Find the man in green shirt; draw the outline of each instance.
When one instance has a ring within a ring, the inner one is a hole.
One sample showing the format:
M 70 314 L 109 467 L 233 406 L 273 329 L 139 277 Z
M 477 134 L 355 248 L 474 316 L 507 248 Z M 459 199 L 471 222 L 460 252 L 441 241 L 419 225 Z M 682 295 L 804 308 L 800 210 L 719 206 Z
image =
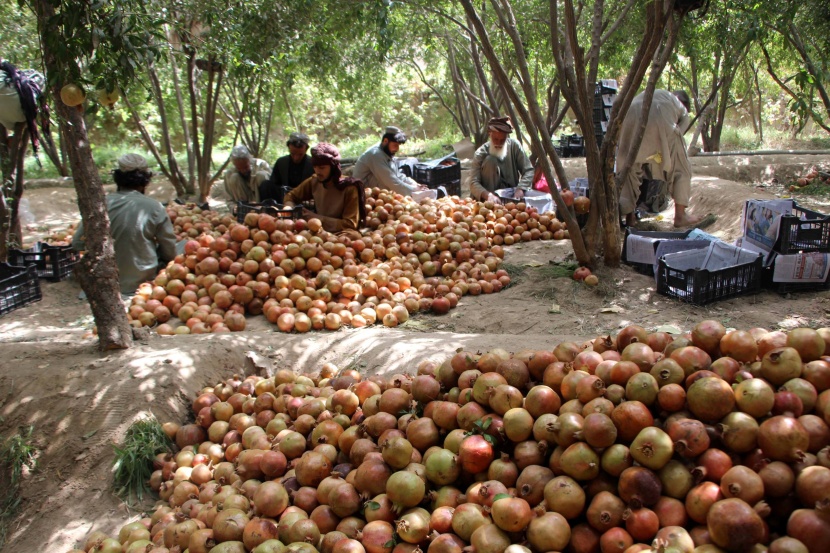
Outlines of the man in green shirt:
M 157 201 L 144 195 L 152 175 L 146 160 L 138 154 L 125 154 L 118 159 L 118 167 L 113 173 L 114 180 L 118 187 L 117 191 L 106 196 L 107 210 L 110 220 L 110 231 L 114 241 L 115 256 L 119 274 L 119 280 L 122 294 L 133 294 L 141 283 L 154 279 L 158 275 L 159 265 L 175 258 L 177 245 L 172 223 L 164 207 Z M 73 250 L 84 251 L 84 230 L 82 222 L 78 227 L 72 242 Z
M 352 176 L 363 182 L 366 188 L 375 187 L 396 192 L 403 195 L 410 195 L 415 191 L 428 189 L 425 185 L 419 183 L 402 173 L 393 158 L 398 152 L 401 144 L 406 142 L 406 136 L 399 128 L 392 126 L 387 126 L 382 137 L 381 143 L 370 148 L 359 157 L 352 171 Z

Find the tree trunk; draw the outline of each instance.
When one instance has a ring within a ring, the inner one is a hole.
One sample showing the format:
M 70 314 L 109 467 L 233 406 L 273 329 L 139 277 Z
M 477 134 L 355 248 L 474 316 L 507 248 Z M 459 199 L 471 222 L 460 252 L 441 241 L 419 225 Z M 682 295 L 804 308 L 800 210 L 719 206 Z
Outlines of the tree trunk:
M 104 189 L 93 159 L 82 111 L 65 105 L 60 98 L 62 80 L 59 76 L 81 72 L 74 61 L 63 65 L 50 49 L 46 40 L 41 40 L 43 61 L 46 71 L 52 80 L 50 87 L 61 131 L 64 136 L 85 233 L 86 252 L 75 272 L 88 298 L 97 327 L 100 349 L 105 350 L 129 348 L 132 344 L 132 333 L 121 298 L 117 266 L 115 261 L 114 246 L 110 233 L 110 221 L 107 213 Z M 34 0 L 40 36 L 52 32 L 46 25 L 55 14 L 53 4 L 48 0 Z
M 179 74 L 178 65 L 175 59 L 176 54 L 172 49 L 169 53 L 173 85 L 176 95 L 178 113 L 187 153 L 188 171 L 187 177 L 183 183 L 186 193 L 191 195 L 195 193 L 195 187 L 194 182 L 195 169 L 193 147 L 193 143 L 190 132 L 185 113 L 185 107 L 179 79 Z
M 468 115 L 463 104 L 463 100 L 459 85 L 461 78 L 456 67 L 454 48 L 450 37 L 448 33 L 445 38 L 448 50 L 448 58 L 456 107 L 456 111 L 459 115 L 461 126 L 461 131 L 464 136 L 470 136 L 470 130 L 468 120 Z
M 178 194 L 180 197 L 192 192 L 188 192 L 185 186 L 187 182 L 182 174 L 177 161 L 175 155 L 170 137 L 168 118 L 160 83 L 157 73 L 154 66 L 150 66 L 148 71 L 161 122 L 162 140 L 162 147 L 166 154 L 171 181 Z
M 0 261 L 6 261 L 8 257 L 8 248 L 21 248 L 23 239 L 22 228 L 19 215 L 19 207 L 23 192 L 24 173 L 23 169 L 28 137 L 28 133 L 24 124 L 20 123 L 15 126 L 12 136 L 8 136 L 7 130 L 1 125 L 2 132 L 0 136 L 0 163 L 2 167 L 2 190 L 0 194 Z
M 517 53 L 520 72 L 519 78 L 527 101 L 527 106 L 513 85 L 490 40 L 489 35 L 471 0 L 460 0 L 469 19 L 472 23 L 480 40 L 482 51 L 489 63 L 502 92 L 509 100 L 506 104 L 514 106 L 527 130 L 533 153 L 539 159 L 548 183 L 554 183 L 553 172 L 554 167 L 563 187 L 567 187 L 567 180 L 564 169 L 553 148 L 542 114 L 532 90 L 532 85 L 524 54 L 524 50 L 510 5 L 504 7 L 504 14 L 494 2 L 494 9 L 498 15 L 504 30 L 509 34 Z M 563 216 L 569 230 L 575 256 L 582 265 L 590 265 L 592 261 L 572 212 L 568 209 L 555 186 L 550 186 L 551 194 L 558 209 Z
M 130 101 L 125 95 L 124 100 L 125 104 L 145 144 L 151 152 L 165 177 L 171 182 L 179 197 L 183 196 L 185 192 L 180 182 L 165 164 L 157 147 L 145 125 L 137 111 Z
M 802 59 L 809 74 L 813 77 L 813 81 L 816 87 L 825 109 L 825 114 L 830 114 L 830 97 L 824 85 L 826 81 L 826 67 L 824 71 L 817 67 L 810 56 L 797 28 L 791 20 L 788 25 L 789 34 L 786 35 L 787 39 L 794 47 Z M 828 126 L 820 125 L 826 130 L 828 130 Z
M 69 174 L 64 157 L 54 141 L 52 135 L 51 130 L 48 132 L 43 131 L 40 133 L 42 149 L 58 172 L 61 177 L 67 177 Z
M 757 100 L 757 129 L 760 143 L 763 144 L 764 139 L 763 132 L 763 97 L 759 82 L 758 74 L 760 67 L 753 64 L 752 66 L 753 76 L 753 83 Z

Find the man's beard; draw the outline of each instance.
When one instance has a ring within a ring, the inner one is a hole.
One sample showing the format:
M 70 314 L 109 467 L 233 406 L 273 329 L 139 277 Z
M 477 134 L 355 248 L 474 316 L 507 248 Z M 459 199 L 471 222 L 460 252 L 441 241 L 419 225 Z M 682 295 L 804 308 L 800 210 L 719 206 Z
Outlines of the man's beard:
M 395 153 L 391 152 L 388 146 L 388 144 L 386 145 L 381 145 L 381 148 L 388 156 L 393 157 L 395 156 Z
M 495 157 L 500 161 L 504 160 L 507 154 L 507 141 L 498 149 L 491 141 L 490 143 L 489 154 Z

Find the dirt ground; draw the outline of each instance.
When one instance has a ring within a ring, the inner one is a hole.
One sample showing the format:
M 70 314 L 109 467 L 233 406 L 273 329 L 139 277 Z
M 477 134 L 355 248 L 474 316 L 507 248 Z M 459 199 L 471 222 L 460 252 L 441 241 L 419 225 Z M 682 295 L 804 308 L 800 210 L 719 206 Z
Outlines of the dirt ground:
M 482 351 L 498 347 L 513 351 L 524 349 L 549 349 L 563 340 L 583 341 L 636 322 L 650 329 L 668 325 L 684 332 L 707 317 L 717 319 L 728 327 L 782 329 L 803 325 L 830 326 L 830 292 L 779 295 L 768 291 L 699 307 L 684 305 L 657 294 L 654 280 L 627 267 L 599 270 L 600 286 L 591 289 L 566 278 L 551 278 L 549 263 L 570 258 L 570 242 L 534 242 L 507 248 L 506 262 L 516 276 L 515 284 L 498 294 L 465 298 L 446 316 L 417 316 L 398 329 L 377 327 L 300 335 L 282 335 L 261 317 L 250 317 L 248 330 L 234 335 L 151 336 L 125 352 L 99 353 L 90 330 L 92 323 L 88 303 L 77 298 L 81 288 L 73 281 L 42 283 L 43 300 L 0 318 L 0 436 L 5 437 L 28 425 L 34 425 L 34 442 L 40 452 L 37 470 L 26 474 L 21 490 L 23 501 L 20 513 L 11 526 L 3 553 L 66 552 L 96 529 L 115 535 L 119 527 L 140 515 L 120 502 L 111 492 L 113 448 L 133 421 L 150 412 L 162 421 L 185 421 L 192 399 L 199 390 L 229 376 L 286 367 L 301 372 L 314 372 L 325 362 L 358 368 L 367 373 L 411 373 L 422 359 L 443 359 L 459 347 Z M 716 213 L 719 221 L 706 230 L 729 242 L 739 236 L 740 208 L 746 198 L 771 198 L 782 191 L 781 184 L 815 164 L 830 168 L 830 156 L 748 156 L 693 159 L 693 214 Z M 35 222 L 27 230 L 34 239 L 78 219 L 73 188 L 41 187 L 26 192 Z M 583 160 L 565 160 L 571 176 L 584 174 Z M 172 191 L 158 186 L 151 194 L 164 202 Z M 670 211 L 658 225 L 670 226 Z M 825 210 L 818 202 L 801 202 Z

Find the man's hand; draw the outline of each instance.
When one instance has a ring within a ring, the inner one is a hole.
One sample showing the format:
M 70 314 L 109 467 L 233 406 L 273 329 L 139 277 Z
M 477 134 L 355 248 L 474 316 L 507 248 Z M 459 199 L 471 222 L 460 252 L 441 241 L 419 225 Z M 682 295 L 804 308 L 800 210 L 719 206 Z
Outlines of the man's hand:
M 429 190 L 429 188 L 427 185 L 423 184 L 417 183 L 417 187 L 416 190 L 423 191 Z
M 488 201 L 501 205 L 502 201 L 500 197 L 493 193 L 488 192 L 482 201 Z
M 524 190 L 520 188 L 516 188 L 514 192 L 514 199 L 516 200 L 520 200 L 524 198 L 525 192 Z
M 306 208 L 302 208 L 302 217 L 307 220 L 318 217 L 316 213 Z

